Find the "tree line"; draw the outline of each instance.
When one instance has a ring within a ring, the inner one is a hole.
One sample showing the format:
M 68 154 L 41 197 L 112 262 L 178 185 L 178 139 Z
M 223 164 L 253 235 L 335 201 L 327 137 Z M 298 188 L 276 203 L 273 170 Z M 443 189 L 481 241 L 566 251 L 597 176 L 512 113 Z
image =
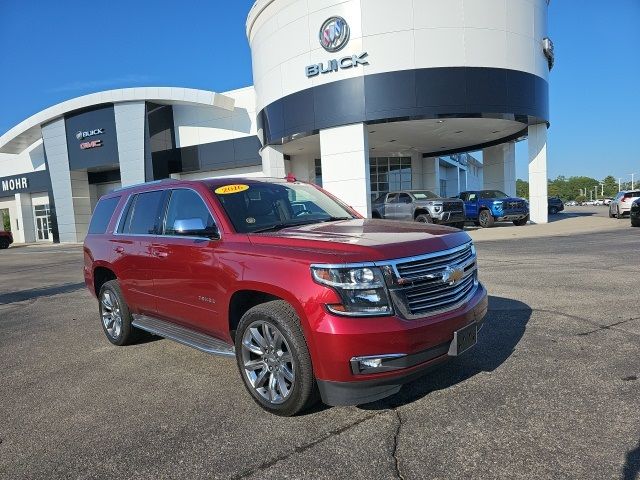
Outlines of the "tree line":
M 567 177 L 563 176 L 559 176 L 554 180 L 549 179 L 548 186 L 548 195 L 551 197 L 558 197 L 565 201 L 574 200 L 585 200 L 590 198 L 589 190 L 594 191 L 594 187 L 598 184 L 598 198 L 613 198 L 618 192 L 618 180 L 612 176 L 607 176 L 601 181 L 590 177 L 580 176 Z M 516 179 L 516 193 L 518 197 L 529 198 L 529 184 L 527 180 Z M 627 190 L 631 189 L 631 181 L 621 183 L 621 190 Z M 582 198 L 581 189 L 584 194 L 586 188 L 586 198 Z M 600 185 L 604 183 L 604 187 Z

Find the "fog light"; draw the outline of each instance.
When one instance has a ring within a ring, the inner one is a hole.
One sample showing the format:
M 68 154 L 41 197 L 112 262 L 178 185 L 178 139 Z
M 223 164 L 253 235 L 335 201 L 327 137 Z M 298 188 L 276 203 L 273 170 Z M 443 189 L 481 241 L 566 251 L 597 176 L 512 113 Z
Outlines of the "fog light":
M 402 358 L 407 356 L 405 354 L 386 354 L 377 356 L 355 357 L 350 360 L 352 372 L 357 375 L 376 373 L 393 370 L 405 368 Z

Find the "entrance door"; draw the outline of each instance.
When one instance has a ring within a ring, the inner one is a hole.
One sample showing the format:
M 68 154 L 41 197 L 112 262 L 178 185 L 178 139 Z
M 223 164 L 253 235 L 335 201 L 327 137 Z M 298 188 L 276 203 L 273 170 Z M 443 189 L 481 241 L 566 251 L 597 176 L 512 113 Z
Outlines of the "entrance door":
M 50 212 L 49 205 L 48 204 L 44 205 L 39 205 L 34 207 L 34 212 L 36 231 L 36 240 L 39 241 L 52 241 L 52 239 L 50 224 Z

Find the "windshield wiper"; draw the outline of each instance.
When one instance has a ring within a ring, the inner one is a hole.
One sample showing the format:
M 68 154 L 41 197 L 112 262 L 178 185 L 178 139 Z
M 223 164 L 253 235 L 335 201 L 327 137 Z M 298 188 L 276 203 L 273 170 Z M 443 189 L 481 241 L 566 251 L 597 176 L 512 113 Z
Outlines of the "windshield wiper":
M 277 231 L 286 228 L 291 227 L 308 225 L 316 223 L 332 222 L 333 221 L 349 220 L 353 217 L 327 217 L 329 218 L 317 219 L 301 222 L 291 222 L 287 223 L 283 222 L 279 223 L 266 227 L 254 230 L 250 233 L 261 233 L 273 231 Z

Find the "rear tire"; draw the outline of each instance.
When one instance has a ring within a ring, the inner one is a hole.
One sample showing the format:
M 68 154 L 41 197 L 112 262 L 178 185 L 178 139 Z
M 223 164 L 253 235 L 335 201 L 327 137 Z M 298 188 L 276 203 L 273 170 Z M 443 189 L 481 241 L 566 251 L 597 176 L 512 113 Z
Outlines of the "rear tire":
M 611 210 L 611 208 L 609 208 L 609 218 L 613 218 L 615 217 Z
M 128 307 L 123 296 L 117 280 L 111 280 L 103 284 L 98 295 L 100 317 L 103 330 L 109 341 L 114 345 L 121 346 L 129 345 L 134 343 L 142 337 L 142 332 L 131 325 L 132 317 Z
M 432 224 L 433 222 L 432 218 L 427 214 L 419 214 L 415 219 L 415 221 L 421 223 L 425 223 Z
M 495 219 L 489 210 L 482 210 L 479 215 L 479 223 L 482 228 L 490 228 L 494 226 L 495 220 Z
M 245 386 L 255 402 L 265 410 L 278 416 L 293 416 L 317 403 L 319 396 L 310 356 L 305 339 L 300 326 L 300 319 L 291 305 L 281 299 L 257 305 L 249 310 L 243 315 L 238 326 L 235 341 L 237 365 Z
M 513 223 L 516 226 L 523 226 L 527 224 L 529 220 L 529 216 L 526 216 L 525 218 L 518 220 L 514 220 Z
M 558 212 L 558 208 L 556 207 L 552 207 L 549 209 L 549 213 L 552 215 L 556 215 Z
M 632 219 L 631 222 L 631 226 L 634 227 L 640 227 L 640 219 L 638 220 Z
M 0 238 L 0 249 L 8 249 L 10 245 L 10 243 L 8 239 L 4 238 Z
M 619 209 L 619 207 L 617 207 L 617 211 L 616 216 L 617 219 L 622 219 L 624 216 L 625 215 L 621 213 Z

